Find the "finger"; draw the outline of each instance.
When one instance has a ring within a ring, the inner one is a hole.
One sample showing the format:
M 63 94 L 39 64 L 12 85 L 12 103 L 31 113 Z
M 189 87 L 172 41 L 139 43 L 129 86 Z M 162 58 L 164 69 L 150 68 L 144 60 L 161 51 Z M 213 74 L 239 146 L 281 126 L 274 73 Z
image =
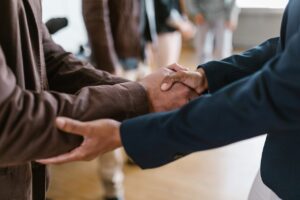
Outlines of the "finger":
M 184 74 L 182 73 L 176 72 L 178 73 L 173 73 L 165 77 L 162 82 L 161 89 L 163 91 L 167 91 L 177 82 L 181 82 L 184 78 Z
M 61 164 L 69 162 L 79 161 L 81 159 L 82 155 L 82 149 L 83 148 L 79 147 L 68 153 L 57 156 L 50 158 L 37 160 L 37 162 L 44 164 Z
M 56 120 L 56 124 L 57 128 L 58 128 L 63 131 L 71 133 L 78 135 L 84 136 L 85 135 L 88 133 L 88 125 L 85 123 L 75 120 L 63 117 L 58 117 Z
M 173 64 L 167 67 L 168 68 L 172 70 L 177 72 L 180 71 L 188 71 L 188 68 L 187 68 L 176 63 L 174 64 Z
M 204 91 L 205 90 L 201 87 L 197 87 L 196 89 L 195 87 L 195 90 L 198 94 L 198 96 L 202 94 Z

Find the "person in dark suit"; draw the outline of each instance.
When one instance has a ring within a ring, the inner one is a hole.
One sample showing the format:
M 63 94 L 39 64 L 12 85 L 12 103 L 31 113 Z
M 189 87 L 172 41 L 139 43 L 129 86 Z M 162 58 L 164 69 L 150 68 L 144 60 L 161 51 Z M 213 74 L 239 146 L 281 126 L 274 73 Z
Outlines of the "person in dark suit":
M 148 115 L 125 121 L 121 124 L 113 120 L 101 120 L 84 123 L 62 118 L 57 119 L 57 126 L 65 131 L 84 135 L 85 139 L 95 138 L 93 141 L 99 141 L 95 149 L 89 143 L 72 153 L 44 161 L 56 163 L 80 159 L 84 159 L 78 152 L 88 155 L 101 153 L 123 145 L 130 156 L 141 168 L 149 168 L 158 167 L 176 160 L 193 152 L 215 148 L 264 134 L 268 133 L 262 158 L 261 173 L 264 183 L 282 199 L 295 200 L 300 200 L 300 71 L 300 0 L 290 0 L 284 14 L 280 37 L 269 40 L 255 48 L 238 55 L 233 56 L 220 61 L 215 61 L 199 66 L 199 73 L 184 71 L 180 71 L 170 76 L 172 80 L 181 81 L 190 86 L 195 88 L 199 93 L 208 90 L 210 94 L 204 95 L 177 110 L 163 113 Z M 167 82 L 162 88 L 167 90 L 172 81 Z

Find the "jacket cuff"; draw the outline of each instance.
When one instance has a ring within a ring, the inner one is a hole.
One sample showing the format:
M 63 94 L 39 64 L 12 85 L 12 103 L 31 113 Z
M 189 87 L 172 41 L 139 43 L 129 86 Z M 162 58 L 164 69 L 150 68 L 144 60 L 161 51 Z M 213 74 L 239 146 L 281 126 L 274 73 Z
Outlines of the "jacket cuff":
M 155 168 L 166 164 L 174 161 L 190 153 L 180 147 L 174 143 L 173 139 L 170 138 L 168 133 L 173 132 L 167 128 L 173 129 L 174 125 L 171 125 L 167 127 L 164 125 L 168 122 L 169 124 L 169 119 L 174 116 L 176 111 L 170 111 L 172 112 L 159 113 L 155 113 L 127 120 L 122 123 L 120 129 L 120 134 L 123 146 L 127 154 L 137 165 L 143 169 Z
M 209 93 L 212 93 L 216 91 L 223 86 L 223 83 L 221 75 L 218 71 L 220 72 L 218 65 L 214 64 L 215 62 L 213 61 L 211 62 L 207 62 L 209 63 L 202 64 L 197 67 L 198 69 L 201 68 L 205 71 L 205 75 L 207 79 L 208 83 L 208 89 Z
M 123 83 L 119 84 L 121 85 L 126 88 L 127 88 L 128 94 L 128 100 L 129 104 L 128 113 L 127 117 L 130 118 L 149 113 L 150 109 L 149 104 L 147 93 L 143 86 L 138 83 L 134 82 L 125 82 L 127 83 Z

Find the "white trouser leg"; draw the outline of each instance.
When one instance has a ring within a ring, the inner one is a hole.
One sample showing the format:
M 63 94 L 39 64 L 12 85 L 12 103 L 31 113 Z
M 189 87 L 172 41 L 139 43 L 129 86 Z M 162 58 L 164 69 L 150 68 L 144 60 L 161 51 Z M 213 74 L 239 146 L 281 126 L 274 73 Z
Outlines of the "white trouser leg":
M 182 44 L 181 32 L 175 31 L 174 32 L 166 33 L 159 34 L 156 46 L 153 50 L 154 50 L 154 59 L 155 67 L 158 68 L 167 66 L 174 63 L 178 62 L 180 56 Z
M 225 22 L 223 19 L 221 19 L 215 22 L 213 30 L 215 38 L 215 42 L 214 57 L 215 60 L 219 60 L 229 56 L 232 54 L 232 42 L 233 32 L 226 27 Z
M 196 51 L 197 60 L 199 64 L 207 62 L 212 60 L 213 42 L 213 37 L 210 31 L 210 25 L 207 23 L 203 23 L 205 24 L 199 25 L 197 27 L 197 31 L 195 37 L 194 44 Z
M 260 172 L 259 171 L 254 181 L 249 195 L 248 200 L 281 200 L 276 194 L 263 183 Z
M 118 149 L 111 152 L 105 154 L 99 157 L 99 170 L 100 178 L 104 188 L 104 192 L 106 197 L 123 197 L 124 193 L 123 182 L 124 178 L 123 169 L 123 157 L 121 149 Z

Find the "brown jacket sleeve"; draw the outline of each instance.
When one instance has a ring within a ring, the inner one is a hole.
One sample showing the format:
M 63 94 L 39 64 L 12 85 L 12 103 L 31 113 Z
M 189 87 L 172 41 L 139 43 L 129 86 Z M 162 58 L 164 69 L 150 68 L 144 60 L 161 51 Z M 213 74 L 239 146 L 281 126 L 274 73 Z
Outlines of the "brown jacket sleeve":
M 73 94 L 79 90 L 83 87 L 87 86 L 106 85 L 112 85 L 120 83 L 124 83 L 130 81 L 123 78 L 115 76 L 107 72 L 97 69 L 89 63 L 81 61 L 74 57 L 74 55 L 70 53 L 65 51 L 62 47 L 56 44 L 52 39 L 45 25 L 42 25 L 43 37 L 43 47 L 46 65 L 47 75 L 48 80 L 50 89 L 61 92 L 69 93 Z
M 66 116 L 85 121 L 99 118 L 108 117 L 114 118 L 120 120 L 148 112 L 148 104 L 146 94 L 143 88 L 139 84 L 130 82 L 115 84 L 124 80 L 113 77 L 106 73 L 96 70 L 89 66 L 85 66 L 74 58 L 69 54 L 65 53 L 57 46 L 46 38 L 45 49 L 45 56 L 47 59 L 50 87 L 53 90 L 68 92 L 73 94 L 66 94 L 55 92 L 44 92 L 38 93 L 22 89 L 17 85 L 14 75 L 6 64 L 5 57 L 0 45 L 0 144 L 0 166 L 6 166 L 19 164 L 41 158 L 45 158 L 66 152 L 72 149 L 80 144 L 81 138 L 73 135 L 60 133 L 55 127 L 54 122 L 56 116 Z M 80 88 L 89 84 L 91 85 L 104 84 L 108 85 Z
M 82 0 L 83 17 L 87 31 L 91 47 L 92 53 L 92 57 L 96 64 L 96 68 L 113 73 L 116 67 L 120 65 L 116 51 L 114 45 L 114 41 L 112 32 L 111 27 L 110 16 L 110 12 L 108 2 L 108 0 Z
M 45 55 L 47 71 L 47 74 L 50 90 L 71 94 L 79 93 L 80 90 L 85 87 L 95 88 L 95 93 L 98 107 L 103 104 L 101 111 L 101 117 L 109 117 L 121 120 L 143 114 L 149 111 L 147 95 L 143 87 L 138 84 L 116 76 L 104 71 L 96 69 L 91 65 L 89 63 L 80 61 L 71 54 L 66 52 L 58 45 L 53 41 L 45 26 L 43 26 L 43 43 Z M 97 100 L 97 98 L 102 97 L 106 97 Z M 115 95 L 121 91 L 120 95 Z M 121 92 L 125 92 L 123 97 Z M 89 119 L 95 119 L 93 116 Z M 117 106 L 115 102 L 119 102 Z

